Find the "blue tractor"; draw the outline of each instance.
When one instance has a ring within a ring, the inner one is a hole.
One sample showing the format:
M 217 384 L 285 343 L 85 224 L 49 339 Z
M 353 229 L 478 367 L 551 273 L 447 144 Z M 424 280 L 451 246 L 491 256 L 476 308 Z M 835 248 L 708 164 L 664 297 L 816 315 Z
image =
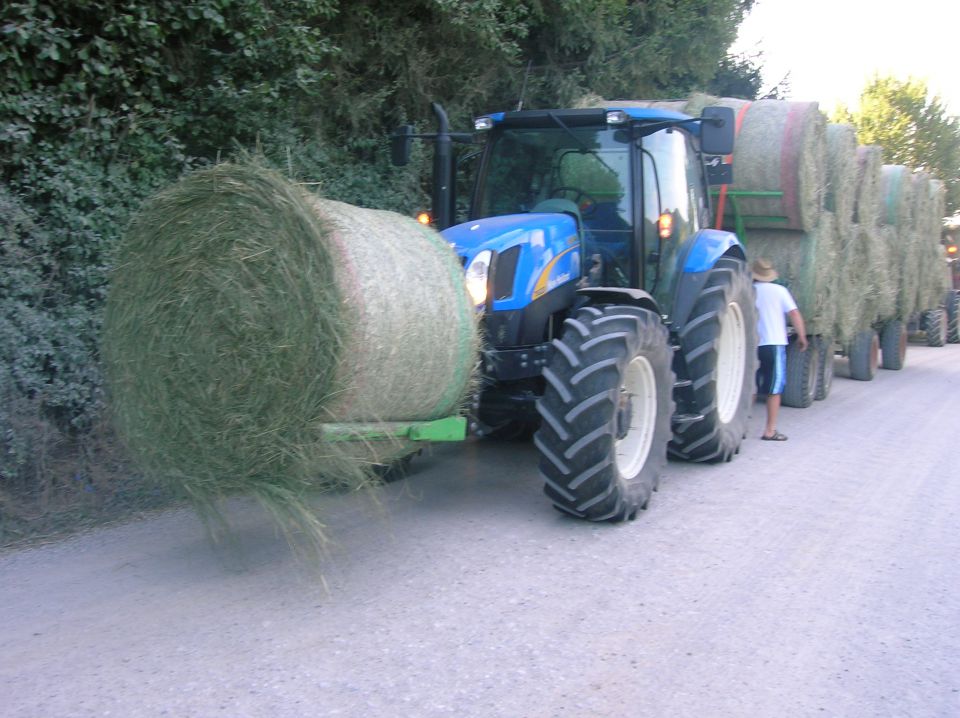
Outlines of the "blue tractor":
M 533 434 L 547 495 L 559 511 L 596 522 L 632 520 L 657 487 L 668 456 L 691 461 L 728 461 L 740 450 L 751 405 L 755 370 L 756 320 L 753 289 L 743 247 L 734 234 L 711 228 L 711 184 L 730 183 L 730 169 L 720 158 L 733 152 L 734 112 L 726 108 L 706 108 L 698 119 L 668 110 L 619 104 L 605 108 L 506 112 L 476 118 L 474 134 L 450 133 L 443 110 L 437 104 L 438 132 L 419 136 L 407 125 L 394 135 L 394 163 L 405 163 L 412 138 L 429 139 L 435 143 L 433 200 L 435 223 L 462 258 L 468 289 L 481 315 L 485 343 L 482 386 L 474 407 L 476 432 L 496 436 Z M 455 142 L 481 142 L 466 222 L 454 223 Z

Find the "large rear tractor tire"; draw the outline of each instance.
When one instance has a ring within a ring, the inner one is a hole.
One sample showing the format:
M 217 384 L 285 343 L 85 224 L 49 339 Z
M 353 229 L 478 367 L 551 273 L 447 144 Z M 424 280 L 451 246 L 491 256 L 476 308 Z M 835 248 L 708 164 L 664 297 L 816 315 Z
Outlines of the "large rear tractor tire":
M 817 354 L 818 367 L 816 388 L 814 396 L 815 400 L 824 400 L 828 397 L 831 390 L 834 376 L 834 345 L 832 337 L 816 336 L 814 343 L 814 350 Z
M 946 306 L 947 314 L 947 341 L 950 343 L 960 343 L 960 290 L 949 290 L 947 294 Z
M 819 357 L 814 345 L 815 340 L 809 344 L 806 351 L 801 351 L 798 341 L 794 340 L 788 344 L 786 352 L 786 382 L 782 398 L 782 405 L 797 408 L 806 408 L 813 404 L 816 392 L 819 364 Z
M 639 508 L 645 508 L 665 465 L 673 410 L 670 338 L 657 313 L 633 306 L 610 305 L 582 308 L 575 317 L 566 320 L 562 337 L 553 341 L 555 351 L 543 373 L 546 387 L 537 407 L 543 421 L 533 440 L 539 451 L 544 491 L 559 511 L 592 521 L 621 521 L 634 519 Z
M 880 341 L 880 346 L 882 358 L 882 368 L 890 370 L 900 370 L 904 367 L 907 350 L 908 338 L 908 332 L 903 322 L 893 320 L 886 323 L 881 330 Z
M 676 424 L 669 452 L 672 457 L 692 461 L 729 461 L 738 452 L 746 431 L 755 386 L 757 334 L 757 322 L 754 293 L 749 272 L 744 261 L 726 257 L 718 260 L 694 305 L 688 320 L 678 333 L 681 354 L 691 386 L 694 406 L 703 419 Z
M 942 309 L 932 309 L 924 312 L 923 323 L 924 330 L 926 334 L 927 345 L 931 347 L 942 347 L 947 343 L 948 327 L 946 312 Z
M 879 362 L 879 352 L 880 344 L 877 332 L 872 329 L 867 329 L 856 334 L 848 350 L 850 377 L 856 380 L 871 381 L 875 377 Z

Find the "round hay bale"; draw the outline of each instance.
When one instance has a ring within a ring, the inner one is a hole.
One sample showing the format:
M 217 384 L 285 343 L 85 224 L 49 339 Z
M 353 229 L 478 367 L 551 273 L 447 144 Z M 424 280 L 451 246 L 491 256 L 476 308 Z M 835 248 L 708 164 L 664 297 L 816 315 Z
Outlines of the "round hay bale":
M 826 210 L 833 212 L 838 222 L 853 222 L 854 208 L 856 200 L 858 166 L 856 132 L 852 125 L 830 123 L 826 129 L 827 155 L 827 186 L 824 201 Z
M 890 257 L 890 250 L 886 239 L 878 226 L 855 225 L 854 230 L 860 234 L 858 245 L 861 260 L 856 264 L 846 266 L 848 272 L 855 272 L 856 277 L 847 277 L 858 286 L 863 298 L 860 328 L 865 328 L 877 321 L 892 318 L 896 311 L 896 301 L 899 285 L 896 268 Z
M 737 197 L 735 203 L 748 229 L 789 229 L 810 232 L 818 225 L 823 208 L 825 187 L 827 182 L 826 157 L 826 119 L 815 102 L 791 102 L 776 100 L 747 101 L 722 97 L 717 104 L 744 111 L 733 154 L 734 184 L 729 187 L 732 192 L 780 192 L 780 197 Z M 732 211 L 732 203 L 727 202 L 728 212 Z
M 919 263 L 919 273 L 917 306 L 919 310 L 932 309 L 940 305 L 950 284 L 949 268 L 940 243 L 945 209 L 945 192 L 943 183 L 934 179 L 926 172 L 917 172 L 913 179 L 914 201 L 914 219 L 916 227 L 916 240 Z
M 901 286 L 905 279 L 904 275 L 899 264 L 900 252 L 897 229 L 887 226 L 878 226 L 873 228 L 883 245 L 886 258 L 886 266 L 882 271 L 888 282 L 887 288 L 888 296 L 882 299 L 878 318 L 882 320 L 895 319 L 904 321 L 909 317 L 899 309 L 901 305 L 900 297 L 903 290 Z
M 900 165 L 882 165 L 881 170 L 880 195 L 880 213 L 881 223 L 895 230 L 894 240 L 895 246 L 890 255 L 899 269 L 900 279 L 896 310 L 898 318 L 906 320 L 919 309 L 919 297 L 921 274 L 921 265 L 918 236 L 913 219 L 914 210 L 912 173 L 907 167 Z
M 940 221 L 934 221 L 934 206 L 933 197 L 930 191 L 931 176 L 925 171 L 915 171 L 910 178 L 911 185 L 910 200 L 912 202 L 911 213 L 913 220 L 913 227 L 920 233 L 928 235 L 932 234 L 934 225 Z
M 762 257 L 770 260 L 779 273 L 780 281 L 791 291 L 804 318 L 808 333 L 830 335 L 835 322 L 837 306 L 835 299 L 839 265 L 835 217 L 830 213 L 824 213 L 820 223 L 813 232 L 805 233 L 788 230 L 755 230 L 748 233 L 745 243 L 749 261 Z
M 391 459 L 405 449 L 395 442 L 365 443 L 325 441 L 322 427 L 332 422 L 433 419 L 457 413 L 476 361 L 477 339 L 473 308 L 467 297 L 459 261 L 439 234 L 406 217 L 314 198 L 273 172 L 252 164 L 225 164 L 191 174 L 143 206 L 120 244 L 106 308 L 102 348 L 116 424 L 131 451 L 148 473 L 170 483 L 193 501 L 203 516 L 217 517 L 216 500 L 235 493 L 251 493 L 272 511 L 316 537 L 321 527 L 305 501 L 307 490 L 362 485 L 369 476 L 370 463 Z
M 910 168 L 900 165 L 882 165 L 881 170 L 880 195 L 881 209 L 881 223 L 886 225 L 909 228 L 912 223 L 912 181 Z
M 836 282 L 834 337 L 843 344 L 849 343 L 863 327 L 866 299 L 862 291 L 863 279 L 860 272 L 864 250 L 862 246 L 865 238 L 858 225 L 847 225 L 839 227 L 837 242 L 837 249 L 839 260 L 837 266 L 838 278 Z M 843 274 L 839 275 L 842 267 Z
M 479 351 L 472 303 L 467 299 L 460 260 L 435 230 L 394 212 L 361 208 L 313 196 L 308 201 L 327 232 L 326 240 L 334 260 L 336 284 L 342 297 L 342 312 L 352 320 L 343 337 L 330 405 L 323 407 L 331 422 L 430 420 L 458 413 Z
M 881 185 L 882 148 L 875 145 L 857 147 L 857 169 L 854 214 L 854 222 L 866 226 L 879 224 L 881 217 L 881 203 L 880 199 Z
M 896 305 L 896 318 L 906 321 L 920 308 L 918 303 L 920 276 L 920 264 L 915 251 L 912 233 L 889 225 L 881 227 L 890 247 L 890 256 L 894 269 L 899 275 L 899 280 Z

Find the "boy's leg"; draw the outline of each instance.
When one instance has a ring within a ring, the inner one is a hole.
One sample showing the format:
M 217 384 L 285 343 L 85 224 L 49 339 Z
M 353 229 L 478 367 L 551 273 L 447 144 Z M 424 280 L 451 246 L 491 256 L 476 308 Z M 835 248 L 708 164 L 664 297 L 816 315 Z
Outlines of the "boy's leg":
M 766 376 L 769 382 L 769 392 L 766 403 L 767 419 L 763 437 L 773 437 L 777 432 L 777 425 L 782 393 L 785 387 L 786 379 L 786 348 L 781 346 L 766 347 L 768 364 Z
M 781 394 L 769 394 L 766 400 L 766 413 L 767 417 L 764 436 L 771 436 L 776 432 L 777 422 L 781 401 Z

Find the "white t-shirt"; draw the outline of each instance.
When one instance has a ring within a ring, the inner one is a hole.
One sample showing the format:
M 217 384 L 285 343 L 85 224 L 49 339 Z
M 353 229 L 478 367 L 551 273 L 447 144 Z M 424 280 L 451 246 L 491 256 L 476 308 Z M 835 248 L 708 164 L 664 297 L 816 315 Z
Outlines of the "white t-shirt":
M 786 321 L 786 314 L 798 308 L 788 289 L 783 286 L 769 282 L 754 282 L 754 287 L 756 291 L 756 304 L 758 315 L 758 345 L 788 345 Z

